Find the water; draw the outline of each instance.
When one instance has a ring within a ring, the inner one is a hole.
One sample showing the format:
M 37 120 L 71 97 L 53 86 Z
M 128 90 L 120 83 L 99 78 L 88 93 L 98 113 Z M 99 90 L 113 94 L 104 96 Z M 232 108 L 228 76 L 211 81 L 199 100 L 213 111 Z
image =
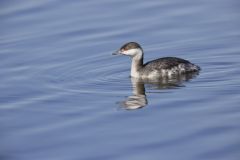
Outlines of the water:
M 240 44 L 240 14 L 239 7 L 240 3 L 236 0 L 205 0 L 197 1 L 183 0 L 159 1 L 155 0 L 147 1 L 112 1 L 108 0 L 100 1 L 48 0 L 36 1 L 24 0 L 20 2 L 16 1 L 1 1 L 0 17 L 1 21 L 0 30 L 0 90 L 0 158 L 5 160 L 66 160 L 97 160 L 101 159 L 108 160 L 128 159 L 133 160 L 159 159 L 170 160 L 176 159 L 193 160 L 238 160 L 240 156 L 240 106 Z M 110 54 L 128 41 L 138 41 L 145 50 L 145 61 L 166 56 L 175 56 L 187 59 L 200 66 L 202 70 L 199 75 L 164 81 L 156 83 L 146 82 L 139 82 L 129 77 L 130 61 L 129 57 L 115 57 Z

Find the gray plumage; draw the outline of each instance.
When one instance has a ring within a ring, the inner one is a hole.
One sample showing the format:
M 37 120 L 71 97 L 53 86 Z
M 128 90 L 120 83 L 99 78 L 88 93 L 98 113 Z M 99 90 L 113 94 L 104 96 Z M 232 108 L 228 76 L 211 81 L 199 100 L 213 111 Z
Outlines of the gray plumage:
M 125 44 L 119 49 L 117 53 L 130 56 L 132 59 L 131 76 L 134 77 L 169 77 L 173 75 L 184 74 L 194 72 L 198 72 L 200 69 L 200 67 L 186 60 L 180 58 L 174 57 L 165 57 L 156 59 L 143 64 L 143 50 L 139 44 L 135 42 L 130 42 Z

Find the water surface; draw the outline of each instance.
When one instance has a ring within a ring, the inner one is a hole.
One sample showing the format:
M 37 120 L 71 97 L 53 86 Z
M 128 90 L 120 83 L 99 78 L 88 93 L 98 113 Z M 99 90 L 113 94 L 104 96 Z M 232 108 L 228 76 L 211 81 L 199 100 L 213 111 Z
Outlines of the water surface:
M 1 21 L 0 30 L 0 128 L 0 158 L 8 160 L 50 160 L 54 159 L 61 160 L 97 160 L 101 159 L 110 160 L 126 159 L 133 160 L 160 159 L 171 160 L 175 159 L 194 160 L 238 160 L 240 156 L 239 150 L 240 146 L 240 107 L 240 44 L 240 19 L 239 2 L 235 0 L 206 0 L 196 1 L 184 0 L 180 1 L 172 0 L 128 1 L 124 0 L 116 2 L 108 0 L 99 1 L 95 0 L 83 1 L 65 0 L 15 1 L 1 1 L 0 17 Z M 200 74 L 156 83 L 148 82 L 139 82 L 129 78 L 130 66 L 130 59 L 126 57 L 115 57 L 110 54 L 128 41 L 138 41 L 145 50 L 145 61 L 166 56 L 175 56 L 187 59 L 194 63 L 202 67 Z

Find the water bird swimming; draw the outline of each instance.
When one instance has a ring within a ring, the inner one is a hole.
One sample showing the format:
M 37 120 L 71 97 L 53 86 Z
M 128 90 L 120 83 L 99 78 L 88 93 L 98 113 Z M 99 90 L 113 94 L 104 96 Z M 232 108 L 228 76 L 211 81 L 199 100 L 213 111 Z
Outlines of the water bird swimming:
M 137 43 L 135 42 L 129 42 L 125 44 L 120 48 L 120 49 L 113 53 L 113 55 L 126 55 L 131 57 L 132 59 L 131 72 L 131 77 L 140 78 L 170 78 L 177 75 L 191 73 L 200 71 L 200 67 L 184 59 L 179 58 L 175 57 L 165 57 L 156 59 L 148 62 L 144 64 L 143 62 L 144 54 L 142 47 Z

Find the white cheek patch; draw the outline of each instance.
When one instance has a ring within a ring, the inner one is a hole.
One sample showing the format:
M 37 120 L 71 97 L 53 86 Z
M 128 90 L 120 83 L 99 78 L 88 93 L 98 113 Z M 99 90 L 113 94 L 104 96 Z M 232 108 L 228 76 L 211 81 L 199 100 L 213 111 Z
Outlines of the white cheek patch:
M 130 49 L 128 50 L 122 51 L 122 54 L 132 56 L 136 55 L 139 51 L 139 49 Z

